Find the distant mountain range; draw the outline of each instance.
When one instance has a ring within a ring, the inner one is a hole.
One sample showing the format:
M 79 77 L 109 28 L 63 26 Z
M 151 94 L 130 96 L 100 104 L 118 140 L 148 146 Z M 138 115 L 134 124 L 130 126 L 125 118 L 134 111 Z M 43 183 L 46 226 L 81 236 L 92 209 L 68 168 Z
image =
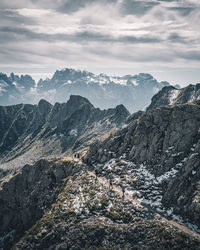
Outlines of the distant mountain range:
M 164 87 L 169 85 L 169 83 L 164 81 L 159 82 L 149 74 L 141 73 L 137 75 L 115 76 L 110 76 L 103 74 L 96 75 L 90 72 L 71 69 L 67 68 L 63 70 L 57 70 L 51 79 L 41 80 L 36 84 L 34 80 L 28 75 L 17 76 L 12 73 L 9 77 L 6 74 L 0 73 L 0 105 L 9 105 L 23 103 L 36 104 L 41 99 L 45 99 L 53 104 L 56 102 L 65 102 L 69 99 L 70 95 L 79 95 L 88 99 L 96 107 L 103 109 L 107 109 L 122 104 L 132 113 L 141 109 L 144 110 L 150 103 L 152 96 L 157 93 Z

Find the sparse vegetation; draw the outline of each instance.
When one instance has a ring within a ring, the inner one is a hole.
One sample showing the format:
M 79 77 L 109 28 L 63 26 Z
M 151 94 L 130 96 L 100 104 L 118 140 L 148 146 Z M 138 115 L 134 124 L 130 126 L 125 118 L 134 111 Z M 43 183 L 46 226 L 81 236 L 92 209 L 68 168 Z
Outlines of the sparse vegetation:
M 51 243 L 51 247 L 61 245 L 64 239 L 65 244 L 69 244 L 73 245 L 78 244 L 83 249 L 104 249 L 129 248 L 134 244 L 138 248 L 144 245 L 150 247 L 146 249 L 168 249 L 167 246 L 177 246 L 177 249 L 184 249 L 183 246 L 192 246 L 194 250 L 197 244 L 184 234 L 180 233 L 173 229 L 166 226 L 159 220 L 154 218 L 152 213 L 151 220 L 145 219 L 148 212 L 140 208 L 136 207 L 128 201 L 123 201 L 119 195 L 114 192 L 110 192 L 100 184 L 95 182 L 93 177 L 89 176 L 86 173 L 82 172 L 77 175 L 68 178 L 65 183 L 65 187 L 58 197 L 55 203 L 45 212 L 43 216 L 29 231 L 19 242 L 14 249 L 24 249 L 31 248 L 38 249 L 34 246 L 43 246 L 44 242 L 46 247 Z M 48 235 L 56 235 L 49 242 Z M 157 238 L 162 238 L 162 242 Z

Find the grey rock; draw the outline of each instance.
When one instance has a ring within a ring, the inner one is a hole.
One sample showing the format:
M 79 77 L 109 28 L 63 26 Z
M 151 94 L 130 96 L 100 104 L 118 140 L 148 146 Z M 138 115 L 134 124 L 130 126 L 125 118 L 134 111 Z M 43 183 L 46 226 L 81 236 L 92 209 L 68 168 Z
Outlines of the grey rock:
M 85 162 L 93 166 L 99 163 L 104 163 L 113 158 L 120 157 L 125 154 L 126 159 L 137 165 L 145 164 L 151 173 L 158 177 L 175 168 L 177 173 L 172 179 L 168 179 L 163 187 L 163 204 L 168 208 L 173 207 L 175 212 L 196 225 L 200 226 L 199 207 L 200 202 L 199 195 L 200 169 L 199 154 L 200 146 L 200 101 L 195 101 L 190 103 L 168 106 L 162 106 L 155 109 L 146 111 L 141 117 L 129 123 L 127 127 L 118 131 L 113 135 L 101 142 L 97 141 L 90 148 L 85 158 Z M 112 152 L 110 155 L 105 152 Z

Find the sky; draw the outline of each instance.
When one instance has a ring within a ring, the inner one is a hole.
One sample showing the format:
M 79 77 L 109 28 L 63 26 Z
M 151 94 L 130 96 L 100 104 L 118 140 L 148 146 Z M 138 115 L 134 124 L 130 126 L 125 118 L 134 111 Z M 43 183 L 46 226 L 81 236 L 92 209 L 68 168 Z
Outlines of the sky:
M 137 74 L 143 72 L 152 74 L 156 79 L 168 81 L 172 84 L 179 84 L 183 86 L 200 82 L 200 0 L 54 0 L 0 0 L 0 72 L 8 73 L 13 72 L 19 74 L 30 74 L 36 79 L 50 77 L 57 69 L 68 68 L 87 70 L 96 73 L 103 73 L 111 75 Z

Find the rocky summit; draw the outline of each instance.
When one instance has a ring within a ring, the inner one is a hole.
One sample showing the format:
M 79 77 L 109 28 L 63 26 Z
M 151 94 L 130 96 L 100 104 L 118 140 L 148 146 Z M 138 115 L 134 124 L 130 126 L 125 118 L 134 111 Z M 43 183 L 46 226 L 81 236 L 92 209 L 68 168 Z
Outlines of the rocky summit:
M 131 115 L 123 105 L 119 105 L 114 108 L 103 110 L 96 108 L 84 97 L 72 95 L 66 103 L 57 103 L 53 105 L 42 99 L 37 105 L 23 104 L 0 107 L 0 152 L 1 156 L 0 179 L 0 249 L 29 249 L 33 250 L 48 249 L 85 249 L 98 250 L 102 249 L 167 250 L 175 249 L 195 250 L 200 249 L 200 102 L 198 94 L 199 85 L 187 87 L 179 90 L 171 86 L 163 88 L 153 99 L 147 111 L 139 111 Z M 172 103 L 168 101 L 174 91 L 179 93 Z M 55 79 L 62 77 L 58 72 Z

